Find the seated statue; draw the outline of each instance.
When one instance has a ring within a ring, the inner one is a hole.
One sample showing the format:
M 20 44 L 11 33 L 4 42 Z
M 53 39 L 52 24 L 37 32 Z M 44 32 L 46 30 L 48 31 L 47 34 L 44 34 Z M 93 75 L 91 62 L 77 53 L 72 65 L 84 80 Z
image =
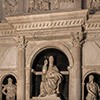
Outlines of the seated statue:
M 47 58 L 44 62 L 43 68 L 42 71 L 42 81 L 40 87 L 40 93 L 39 97 L 44 97 L 48 95 L 50 95 L 57 94 L 55 95 L 59 94 L 59 86 L 61 82 L 62 78 L 62 76 L 59 72 L 58 68 L 54 65 L 54 58 L 55 57 L 51 56 L 49 58 L 49 66 L 46 65 L 48 65 L 48 61 Z
M 89 77 L 89 82 L 86 84 L 88 93 L 86 99 L 87 100 L 98 100 L 98 97 L 100 93 L 100 89 L 98 84 L 94 82 L 94 77 L 95 76 L 91 75 Z
M 15 85 L 11 82 L 14 81 L 10 78 L 8 78 L 8 84 L 4 85 L 3 86 L 2 92 L 5 96 L 6 94 L 6 100 L 15 100 L 16 90 L 16 85 Z

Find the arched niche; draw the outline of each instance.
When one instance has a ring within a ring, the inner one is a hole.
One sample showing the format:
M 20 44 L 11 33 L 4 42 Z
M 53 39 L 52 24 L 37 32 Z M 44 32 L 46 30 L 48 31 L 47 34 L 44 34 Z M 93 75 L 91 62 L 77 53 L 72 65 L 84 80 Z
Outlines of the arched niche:
M 84 79 L 84 100 L 86 100 L 86 97 L 88 93 L 86 86 L 86 85 L 89 81 L 89 76 L 92 75 L 94 76 L 94 82 L 96 82 L 99 86 L 100 89 L 100 73 L 92 72 L 88 74 Z
M 47 58 L 51 55 L 53 55 L 54 59 L 54 63 L 57 67 L 62 75 L 63 75 L 63 79 L 61 84 L 60 87 L 60 91 L 62 100 L 68 100 L 68 92 L 69 80 L 68 82 L 69 78 L 69 74 L 67 69 L 69 65 L 69 61 L 67 57 L 61 50 L 53 48 L 45 48 L 47 49 L 43 50 L 36 55 L 35 58 L 32 62 L 33 62 L 31 67 L 34 71 L 35 69 L 35 73 L 32 73 L 31 76 L 31 97 L 37 97 L 39 95 L 40 91 L 40 85 L 41 81 L 42 69 L 44 62 L 45 58 Z
M 12 79 L 12 83 L 16 86 L 17 85 L 16 82 L 17 84 L 16 76 L 12 74 L 6 74 L 6 75 L 2 77 L 1 82 L 1 88 L 2 86 L 1 91 L 4 87 L 4 86 L 8 84 L 8 79 L 11 78 Z M 6 94 L 5 96 L 2 92 L 2 100 L 6 100 Z M 15 100 L 17 100 L 17 96 L 16 98 L 17 94 L 15 97 Z

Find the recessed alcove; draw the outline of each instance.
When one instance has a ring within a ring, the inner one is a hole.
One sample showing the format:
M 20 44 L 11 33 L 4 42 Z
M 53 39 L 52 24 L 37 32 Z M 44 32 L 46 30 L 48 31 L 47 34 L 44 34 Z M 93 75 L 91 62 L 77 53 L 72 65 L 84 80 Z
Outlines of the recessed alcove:
M 2 81 L 2 87 L 4 84 L 4 86 L 8 84 L 8 79 L 11 78 L 12 80 L 12 84 L 17 85 L 16 82 L 17 84 L 16 78 L 12 75 L 10 74 L 5 77 L 4 78 Z M 5 96 L 2 92 L 2 100 L 6 100 L 6 94 Z M 16 94 L 15 96 L 15 100 L 17 100 Z M 6 92 L 7 92 L 7 91 L 6 90 Z
M 94 82 L 98 84 L 100 88 L 100 75 L 96 73 L 89 73 L 91 74 L 87 75 L 84 81 L 84 100 L 86 100 L 86 97 L 88 93 L 86 86 L 86 85 L 89 81 L 89 76 L 92 75 L 94 76 Z M 99 98 L 98 97 L 98 99 L 99 99 Z
M 47 49 L 46 49 L 38 53 L 33 62 L 32 67 L 32 68 L 35 72 L 36 73 L 31 73 L 31 98 L 33 97 L 37 97 L 40 93 L 40 86 L 41 80 L 42 76 L 41 78 L 42 73 L 42 69 L 44 62 L 44 60 L 50 56 L 51 55 L 53 55 L 54 59 L 54 65 L 56 65 L 60 72 L 63 76 L 62 83 L 60 85 L 60 95 L 62 100 L 68 100 L 68 94 L 69 78 L 69 74 L 67 69 L 69 65 L 69 62 L 67 56 L 60 50 L 53 48 L 49 48 Z

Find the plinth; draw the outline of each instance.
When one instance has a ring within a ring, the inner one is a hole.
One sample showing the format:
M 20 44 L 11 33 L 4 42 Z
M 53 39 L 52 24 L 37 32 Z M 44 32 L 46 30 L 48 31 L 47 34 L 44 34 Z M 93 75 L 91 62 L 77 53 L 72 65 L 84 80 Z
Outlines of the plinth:
M 56 94 L 52 94 L 54 95 L 50 95 L 43 97 L 34 97 L 30 100 L 61 100 L 60 97 L 57 97 Z

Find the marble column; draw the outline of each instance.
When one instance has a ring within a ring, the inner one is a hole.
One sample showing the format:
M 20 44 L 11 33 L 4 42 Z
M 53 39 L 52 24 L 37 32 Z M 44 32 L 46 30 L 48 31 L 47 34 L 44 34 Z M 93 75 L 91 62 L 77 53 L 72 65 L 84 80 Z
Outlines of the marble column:
M 70 68 L 69 73 L 70 73 L 69 76 L 69 100 L 81 100 L 81 48 L 80 41 L 81 37 L 79 35 L 81 34 L 77 33 L 75 35 L 74 33 L 73 40 L 73 45 L 72 50 L 74 62 L 74 64 L 72 68 Z
M 26 100 L 30 100 L 30 80 L 31 68 L 30 67 L 26 67 Z
M 25 37 L 18 37 L 17 45 L 18 49 L 18 59 L 17 57 L 18 62 L 17 65 L 18 63 L 17 68 L 17 100 L 26 100 L 25 97 L 25 49 L 26 45 L 25 41 Z

